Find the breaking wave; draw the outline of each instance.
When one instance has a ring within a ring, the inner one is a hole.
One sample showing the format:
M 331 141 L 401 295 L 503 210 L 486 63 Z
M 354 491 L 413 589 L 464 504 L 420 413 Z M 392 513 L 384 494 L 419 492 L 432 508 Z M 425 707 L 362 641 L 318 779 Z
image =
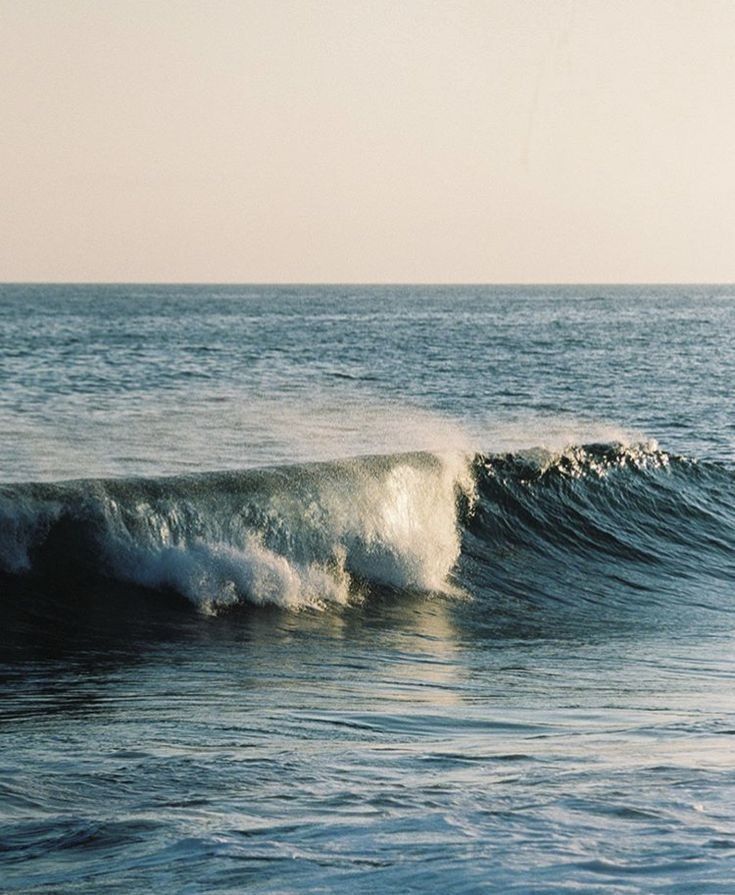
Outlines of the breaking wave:
M 107 579 L 175 592 L 209 613 L 244 602 L 292 608 L 321 607 L 361 600 L 374 588 L 402 591 L 564 600 L 567 593 L 584 594 L 594 602 L 604 601 L 612 584 L 642 594 L 655 578 L 658 595 L 666 594 L 666 586 L 696 573 L 731 586 L 734 580 L 735 508 L 732 471 L 722 466 L 676 457 L 646 443 L 573 446 L 556 453 L 540 450 L 503 455 L 410 453 L 254 470 L 151 479 L 108 479 L 0 485 L 0 569 L 12 599 L 13 581 L 37 577 L 78 582 Z
M 459 556 L 461 543 L 457 512 L 459 503 L 472 500 L 473 480 L 469 458 L 459 455 L 410 454 L 268 469 L 149 480 L 100 480 L 3 486 L 0 491 L 0 566 L 10 575 L 29 573 L 80 578 L 104 576 L 148 587 L 173 589 L 207 611 L 246 601 L 292 608 L 357 600 L 368 582 L 398 589 L 451 590 L 447 577 Z

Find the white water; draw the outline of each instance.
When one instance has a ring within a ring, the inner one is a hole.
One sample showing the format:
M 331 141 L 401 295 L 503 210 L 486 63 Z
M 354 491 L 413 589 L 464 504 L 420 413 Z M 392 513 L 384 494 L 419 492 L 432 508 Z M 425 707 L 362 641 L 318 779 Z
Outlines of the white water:
M 107 574 L 148 587 L 173 589 L 210 613 L 242 600 L 291 608 L 316 607 L 360 598 L 360 580 L 403 589 L 451 592 L 448 576 L 459 556 L 458 498 L 472 499 L 471 455 L 453 452 L 434 455 L 407 454 L 238 474 L 221 479 L 164 479 L 157 482 L 80 482 L 61 487 L 43 486 L 30 494 L 23 486 L 2 496 L 0 509 L 9 537 L 3 541 L 0 560 L 9 572 L 31 568 L 33 555 L 60 517 L 82 532 L 83 546 L 72 545 Z

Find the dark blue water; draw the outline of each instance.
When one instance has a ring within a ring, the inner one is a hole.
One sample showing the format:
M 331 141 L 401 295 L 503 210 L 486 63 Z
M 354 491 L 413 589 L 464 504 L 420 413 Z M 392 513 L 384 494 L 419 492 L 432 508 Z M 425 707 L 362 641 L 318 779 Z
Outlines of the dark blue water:
M 1 286 L 0 296 L 0 890 L 4 892 L 516 892 L 725 893 L 735 891 L 735 454 L 735 291 L 727 287 L 389 287 Z

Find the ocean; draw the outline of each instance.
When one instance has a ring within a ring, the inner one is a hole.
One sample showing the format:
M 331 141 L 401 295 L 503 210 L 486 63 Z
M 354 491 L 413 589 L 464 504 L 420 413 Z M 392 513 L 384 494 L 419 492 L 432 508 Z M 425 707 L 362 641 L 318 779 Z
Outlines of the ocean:
M 459 893 L 732 893 L 735 888 L 735 288 L 723 286 L 389 286 L 2 285 L 0 299 L 0 887 L 2 893 Z

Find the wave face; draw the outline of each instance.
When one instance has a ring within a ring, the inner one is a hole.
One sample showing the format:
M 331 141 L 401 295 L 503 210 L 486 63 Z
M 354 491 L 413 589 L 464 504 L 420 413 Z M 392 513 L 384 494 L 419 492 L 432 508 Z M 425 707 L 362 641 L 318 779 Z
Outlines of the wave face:
M 0 566 L 7 577 L 36 576 L 82 581 L 105 578 L 178 593 L 209 613 L 244 602 L 292 608 L 328 606 L 361 599 L 373 588 L 496 598 L 498 611 L 509 600 L 612 604 L 631 595 L 650 602 L 682 599 L 682 582 L 698 580 L 698 601 L 721 609 L 720 591 L 735 582 L 735 507 L 729 469 L 669 455 L 653 444 L 576 446 L 559 453 L 536 451 L 498 456 L 414 453 L 257 470 L 153 479 L 83 480 L 61 483 L 4 485 L 0 489 Z
M 735 581 L 735 507 L 733 470 L 717 463 L 705 463 L 664 452 L 653 442 L 632 445 L 602 444 L 571 447 L 558 454 L 544 452 L 477 458 L 478 501 L 463 537 L 463 570 L 479 589 L 494 593 L 496 613 L 538 610 L 542 626 L 548 622 L 550 606 L 571 608 L 576 617 L 591 622 L 621 618 L 623 614 L 643 623 L 643 609 L 652 609 L 659 623 L 674 624 L 693 609 L 733 612 L 732 592 Z

